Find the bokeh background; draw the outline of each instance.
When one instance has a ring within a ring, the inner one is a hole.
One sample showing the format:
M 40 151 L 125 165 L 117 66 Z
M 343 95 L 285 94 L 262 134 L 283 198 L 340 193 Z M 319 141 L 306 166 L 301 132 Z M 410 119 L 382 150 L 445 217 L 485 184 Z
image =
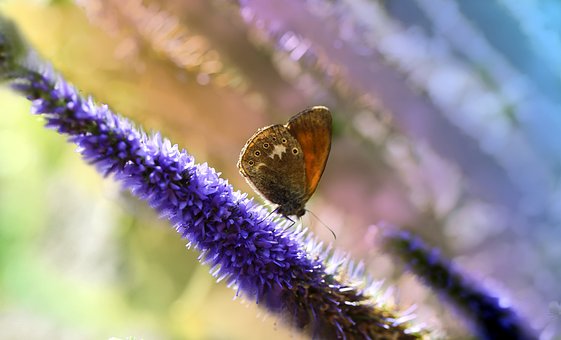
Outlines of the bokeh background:
M 6 0 L 0 3 L 1 12 L 15 21 L 34 48 L 80 90 L 151 131 L 158 131 L 222 173 L 236 188 L 253 194 L 236 169 L 237 157 L 246 140 L 260 127 L 281 122 L 310 105 L 327 105 L 333 110 L 335 130 L 331 156 L 320 185 L 307 207 L 336 232 L 337 240 L 309 213 L 302 219 L 320 238 L 365 263 L 369 273 L 393 291 L 393 300 L 404 310 L 416 304 L 418 321 L 455 339 L 469 334 L 454 312 L 374 245 L 378 231 L 370 226 L 381 221 L 413 231 L 438 248 L 481 285 L 499 294 L 503 303 L 511 305 L 546 339 L 561 339 L 561 12 L 561 4 L 553 0 L 453 0 L 305 0 L 236 1 L 216 0 L 80 0 L 74 1 Z M 156 339 L 298 339 L 303 337 L 248 301 L 232 301 L 235 292 L 216 282 L 175 232 L 149 209 L 123 191 L 109 178 L 103 178 L 81 160 L 64 138 L 43 127 L 42 120 L 29 114 L 30 103 L 4 88 L 0 88 L 0 339 L 94 339 L 114 337 Z

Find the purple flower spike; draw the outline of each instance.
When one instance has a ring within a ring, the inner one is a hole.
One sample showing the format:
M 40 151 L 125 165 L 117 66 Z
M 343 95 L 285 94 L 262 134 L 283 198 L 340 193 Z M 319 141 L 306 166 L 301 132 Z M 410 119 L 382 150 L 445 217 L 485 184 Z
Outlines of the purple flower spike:
M 366 291 L 353 284 L 362 281 L 345 272 L 348 260 L 335 265 L 314 241 L 296 228 L 286 231 L 282 223 L 264 219 L 266 210 L 247 199 L 244 195 L 237 192 L 211 168 L 205 164 L 197 164 L 189 154 L 158 134 L 148 136 L 129 121 L 115 114 L 106 106 L 95 104 L 93 100 L 81 97 L 77 90 L 50 71 L 39 71 L 33 63 L 13 60 L 8 37 L 0 30 L 0 55 L 9 57 L 0 61 L 0 69 L 7 74 L 11 65 L 19 64 L 20 72 L 11 80 L 12 88 L 33 102 L 33 112 L 44 117 L 48 127 L 68 136 L 70 141 L 78 145 L 78 151 L 105 176 L 111 175 L 136 196 L 149 202 L 151 206 L 172 222 L 176 230 L 201 253 L 200 261 L 209 265 L 214 276 L 220 280 L 224 279 L 247 297 L 255 300 L 299 328 L 306 330 L 315 337 L 350 339 L 417 339 L 423 336 L 395 320 L 400 320 L 395 312 L 383 309 Z M 342 280 L 342 273 L 354 280 L 352 284 Z
M 458 271 L 452 267 L 451 263 L 443 259 L 438 250 L 432 249 L 416 236 L 404 231 L 389 231 L 384 236 L 384 243 L 386 248 L 404 261 L 408 269 L 415 273 L 427 285 L 453 304 L 460 312 L 464 314 L 479 338 L 484 339 L 507 339 L 528 340 L 537 338 L 513 310 L 505 306 L 501 306 L 497 297 L 491 295 Z

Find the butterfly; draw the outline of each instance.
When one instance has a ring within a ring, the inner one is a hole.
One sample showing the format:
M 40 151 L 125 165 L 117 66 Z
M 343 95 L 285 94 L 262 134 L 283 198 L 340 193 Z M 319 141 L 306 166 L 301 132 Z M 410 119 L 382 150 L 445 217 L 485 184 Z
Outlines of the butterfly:
M 259 129 L 246 143 L 241 152 L 237 165 L 241 174 L 255 191 L 265 199 L 277 205 L 276 211 L 285 217 L 292 216 L 301 217 L 306 213 L 305 205 L 315 191 L 322 175 L 330 152 L 332 133 L 332 118 L 329 109 L 323 106 L 314 106 L 295 115 L 284 125 L 276 124 Z

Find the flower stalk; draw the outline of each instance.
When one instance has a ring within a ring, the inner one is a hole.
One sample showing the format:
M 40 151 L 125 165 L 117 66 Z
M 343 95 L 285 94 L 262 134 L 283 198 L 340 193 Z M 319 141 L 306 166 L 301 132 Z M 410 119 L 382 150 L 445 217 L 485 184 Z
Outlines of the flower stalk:
M 84 159 L 95 166 L 103 176 L 113 176 L 121 185 L 139 198 L 145 200 L 164 217 L 168 219 L 180 234 L 201 253 L 200 260 L 212 267 L 211 272 L 220 280 L 224 279 L 246 297 L 254 300 L 293 325 L 321 338 L 416 339 L 423 336 L 400 321 L 397 312 L 384 308 L 368 294 L 368 286 L 356 284 L 365 281 L 363 277 L 351 277 L 351 281 L 342 278 L 350 275 L 345 269 L 349 262 L 335 263 L 313 239 L 297 228 L 286 230 L 284 222 L 274 219 L 265 219 L 266 210 L 237 192 L 208 165 L 196 163 L 193 157 L 158 134 L 149 136 L 126 119 L 114 113 L 106 105 L 97 105 L 92 98 L 85 98 L 61 77 L 25 53 L 21 54 L 17 48 L 24 45 L 22 40 L 6 20 L 0 18 L 0 75 L 2 79 L 8 79 L 12 88 L 31 101 L 33 113 L 44 117 L 47 127 L 69 137 L 69 141 L 76 144 Z
M 479 339 L 512 339 L 527 340 L 536 338 L 516 313 L 510 307 L 501 305 L 498 298 L 481 288 L 474 282 L 470 282 L 467 277 L 454 268 L 452 264 L 443 259 L 437 250 L 429 247 L 417 237 L 407 232 L 401 231 L 390 231 L 385 234 L 383 241 L 386 249 L 404 262 L 407 268 L 414 273 L 429 287 L 435 291 L 446 300 L 452 303 L 466 318 Z

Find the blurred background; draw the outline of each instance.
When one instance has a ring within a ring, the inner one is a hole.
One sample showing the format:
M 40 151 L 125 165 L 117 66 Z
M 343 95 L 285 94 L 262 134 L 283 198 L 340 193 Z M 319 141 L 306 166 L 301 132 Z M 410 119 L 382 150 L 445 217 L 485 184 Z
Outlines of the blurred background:
M 336 239 L 308 213 L 303 220 L 320 238 L 365 263 L 369 273 L 394 289 L 393 300 L 404 310 L 416 304 L 418 321 L 457 339 L 469 335 L 455 313 L 399 265 L 373 245 L 377 231 L 369 226 L 382 221 L 413 231 L 438 248 L 481 285 L 500 295 L 501 302 L 518 310 L 545 339 L 561 339 L 561 84 L 561 4 L 553 0 L 519 1 L 495 0 L 456 1 L 434 0 L 272 0 L 268 1 L 146 0 L 5 0 L 0 3 L 2 13 L 15 21 L 34 48 L 80 90 L 151 131 L 159 131 L 203 162 L 208 162 L 238 189 L 254 194 L 238 173 L 235 162 L 246 140 L 260 127 L 283 122 L 310 105 L 327 105 L 334 114 L 334 138 L 329 162 L 317 191 L 307 207 L 338 234 Z M 3 87 L 0 91 L 0 339 L 94 339 L 114 337 L 156 339 L 298 339 L 303 337 L 248 301 L 232 301 L 235 292 L 216 282 L 168 224 L 111 180 L 102 178 L 81 160 L 64 137 L 44 128 L 41 118 L 29 114 L 30 103 Z

